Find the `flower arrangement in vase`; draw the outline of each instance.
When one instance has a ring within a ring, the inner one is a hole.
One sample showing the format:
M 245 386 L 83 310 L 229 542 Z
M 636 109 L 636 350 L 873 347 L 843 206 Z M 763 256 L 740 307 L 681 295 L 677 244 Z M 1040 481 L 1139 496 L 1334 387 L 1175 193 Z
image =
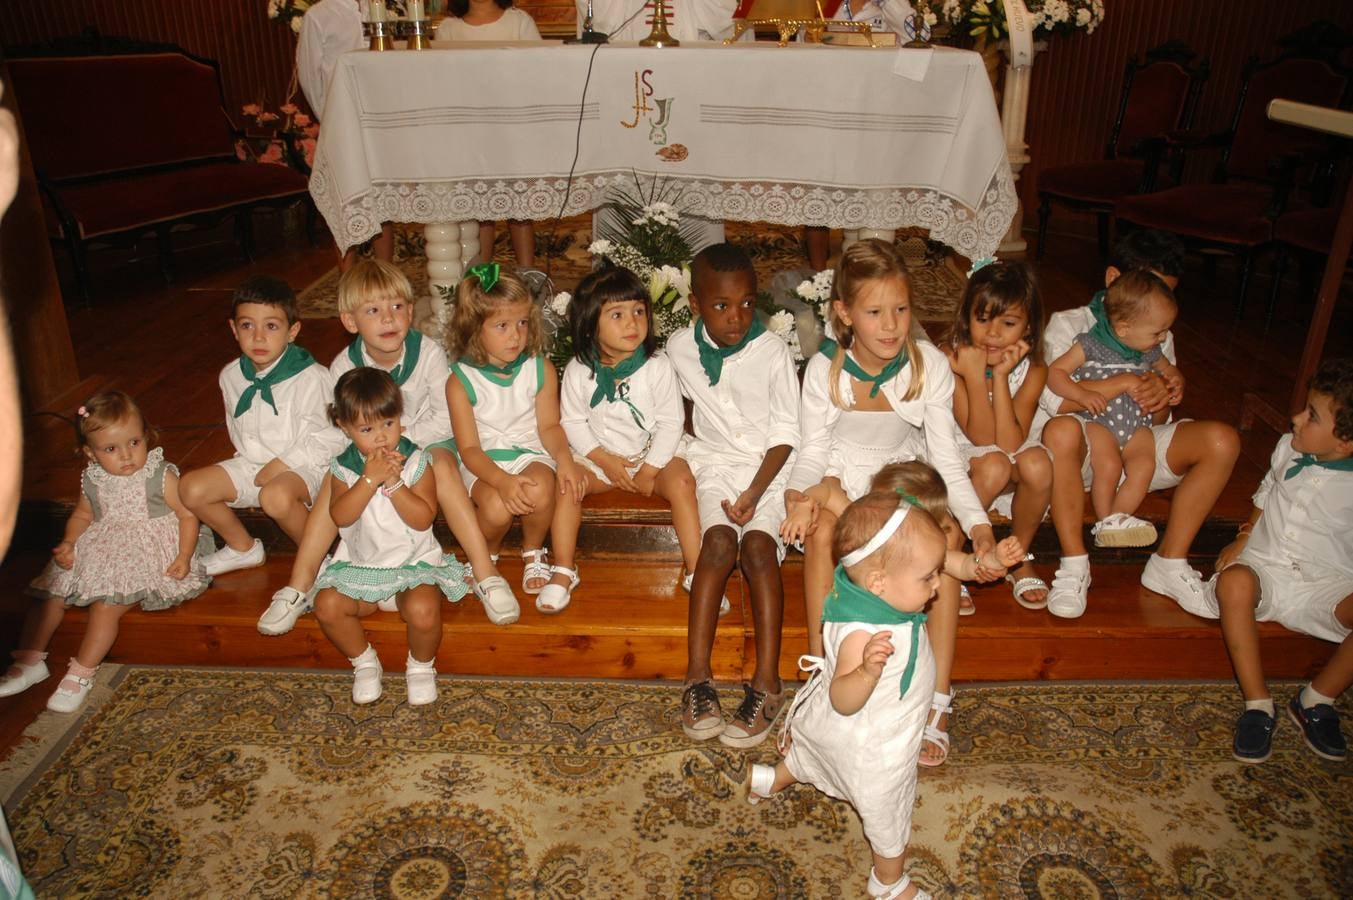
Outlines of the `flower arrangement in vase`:
M 245 126 L 236 139 L 236 154 L 239 159 L 251 162 L 290 165 L 306 175 L 310 172 L 318 136 L 318 124 L 291 102 L 283 103 L 276 112 L 271 112 L 260 102 L 243 105 L 241 112 L 253 124 Z

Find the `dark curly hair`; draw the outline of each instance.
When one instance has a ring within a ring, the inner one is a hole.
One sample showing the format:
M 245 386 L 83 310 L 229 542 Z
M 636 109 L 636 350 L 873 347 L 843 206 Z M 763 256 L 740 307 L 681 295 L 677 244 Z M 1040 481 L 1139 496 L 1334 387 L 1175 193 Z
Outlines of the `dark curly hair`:
M 1324 360 L 1317 369 L 1310 382 L 1310 389 L 1330 396 L 1334 414 L 1334 436 L 1341 440 L 1353 440 L 1353 358 L 1339 358 Z

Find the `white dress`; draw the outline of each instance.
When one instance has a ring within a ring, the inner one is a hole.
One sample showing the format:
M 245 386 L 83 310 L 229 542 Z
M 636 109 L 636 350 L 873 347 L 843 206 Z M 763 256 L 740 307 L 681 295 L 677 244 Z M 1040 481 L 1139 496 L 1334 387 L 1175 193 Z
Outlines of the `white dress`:
M 864 622 L 829 622 L 824 623 L 825 660 L 812 659 L 816 671 L 795 698 L 785 726 L 792 742 L 784 761 L 797 780 L 811 784 L 830 796 L 847 801 L 857 810 L 874 853 L 887 857 L 899 856 L 908 844 L 915 797 L 921 740 L 934 688 L 934 661 L 923 623 L 878 625 Z M 895 651 L 888 659 L 875 689 L 862 708 L 848 717 L 832 708 L 829 687 L 836 670 L 838 649 L 852 631 L 876 632 L 890 630 Z M 899 697 L 899 684 L 908 663 L 912 628 L 918 630 L 916 665 L 906 694 Z
M 571 449 L 580 462 L 604 480 L 604 475 L 586 456 L 599 447 L 633 463 L 632 470 L 646 462 L 660 470 L 676 456 L 683 435 L 684 413 L 679 386 L 670 362 L 664 353 L 660 352 L 616 385 L 616 399 L 610 400 L 603 397 L 595 407 L 590 403 L 597 386 L 597 376 L 591 367 L 575 358 L 568 363 L 563 374 L 560 400 L 561 424 L 567 434 Z
M 437 27 L 435 37 L 438 41 L 464 42 L 479 41 L 518 41 L 541 40 L 541 35 L 533 18 L 524 10 L 514 7 L 502 10 L 502 16 L 494 22 L 478 25 L 466 23 L 463 19 L 456 17 L 446 17 Z
M 486 372 L 464 361 L 452 363 L 451 372 L 461 383 L 472 405 L 481 449 L 501 468 L 511 474 L 520 473 L 533 462 L 540 462 L 553 469 L 557 465 L 541 443 L 536 408 L 536 399 L 544 383 L 544 356 L 526 360 L 517 371 L 509 384 L 504 384 L 501 376 Z M 462 462 L 460 470 L 467 489 L 471 488 L 478 479 Z

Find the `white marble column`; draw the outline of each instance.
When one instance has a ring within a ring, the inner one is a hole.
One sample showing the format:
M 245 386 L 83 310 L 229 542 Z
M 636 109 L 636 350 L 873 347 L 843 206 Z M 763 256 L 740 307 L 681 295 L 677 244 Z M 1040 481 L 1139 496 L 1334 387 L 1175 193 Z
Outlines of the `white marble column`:
M 1001 122 L 1013 178 L 1017 191 L 1021 171 L 1030 160 L 1025 136 L 1032 66 L 1013 67 L 1007 63 L 1003 88 Z M 1027 251 L 1027 243 L 1022 236 L 1023 204 L 1017 204 L 1010 227 L 997 250 L 1001 257 L 1021 256 Z M 1046 47 L 1046 43 L 1041 41 L 1033 44 L 1034 54 Z
M 446 301 L 439 287 L 453 289 L 479 252 L 479 223 L 474 221 L 429 224 L 425 226 L 426 251 L 429 288 L 427 297 L 418 301 L 415 311 L 415 325 L 426 332 L 428 324 L 444 321 Z

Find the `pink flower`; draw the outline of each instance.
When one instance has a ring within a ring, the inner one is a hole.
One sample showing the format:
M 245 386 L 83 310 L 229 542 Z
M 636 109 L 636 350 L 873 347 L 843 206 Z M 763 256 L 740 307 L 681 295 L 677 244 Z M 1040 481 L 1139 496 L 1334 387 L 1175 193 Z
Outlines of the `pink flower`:
M 260 163 L 284 164 L 282 143 L 277 141 L 273 141 L 268 144 L 267 150 L 258 158 Z
M 295 104 L 287 103 L 279 107 L 280 112 L 287 115 L 292 115 L 298 113 L 298 108 Z
M 267 112 L 263 112 L 258 116 L 259 122 L 273 122 L 278 120 L 279 116 L 275 113 Z
M 235 156 L 241 161 L 246 161 L 248 157 L 244 141 L 236 141 L 235 146 Z
M 258 117 L 262 112 L 261 104 L 251 103 L 243 106 L 241 112 L 245 115 Z
M 303 127 L 303 132 L 310 138 L 317 138 L 319 133 L 319 125 L 312 122 Z
M 317 144 L 316 140 L 312 138 L 305 138 L 298 141 L 303 152 L 306 165 L 313 168 L 314 156 Z
M 296 112 L 294 115 L 293 121 L 296 127 L 303 128 L 310 125 L 312 120 L 309 116 L 303 113 Z M 283 109 L 285 112 L 285 107 Z

